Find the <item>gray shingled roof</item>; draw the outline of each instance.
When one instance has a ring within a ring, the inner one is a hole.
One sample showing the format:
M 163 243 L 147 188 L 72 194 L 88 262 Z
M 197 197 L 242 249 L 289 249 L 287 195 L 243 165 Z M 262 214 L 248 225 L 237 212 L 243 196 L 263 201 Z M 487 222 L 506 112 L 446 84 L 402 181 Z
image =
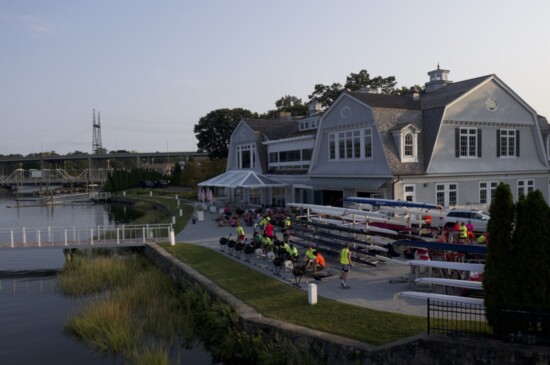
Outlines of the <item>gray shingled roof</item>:
M 360 92 L 355 92 L 345 91 L 343 92 L 350 95 L 356 99 L 365 103 L 372 107 L 384 108 L 401 109 L 416 110 L 420 110 L 421 106 L 420 102 L 414 100 L 410 97 L 397 95 L 377 94 Z
M 422 94 L 421 97 L 422 110 L 444 107 L 483 82 L 494 76 L 495 75 L 489 75 L 462 81 L 450 83 L 439 89 L 430 93 Z
M 295 119 L 245 119 L 240 120 L 250 127 L 256 134 L 256 144 L 258 153 L 260 157 L 261 168 L 264 173 L 266 172 L 268 163 L 267 148 L 262 142 L 273 140 L 277 140 L 315 133 L 315 131 L 309 131 L 303 132 L 299 131 L 299 122 Z
M 294 120 L 266 119 L 242 119 L 253 131 L 260 133 L 262 137 L 261 140 L 263 141 L 270 140 L 274 140 L 286 138 L 290 135 L 293 131 L 298 129 L 298 122 Z
M 391 132 L 396 129 L 400 129 L 409 124 L 414 126 L 420 130 L 423 131 L 422 116 L 421 110 L 410 110 L 383 108 L 375 107 L 373 111 L 377 127 L 382 143 L 388 164 L 394 175 L 413 174 L 419 174 L 424 172 L 423 144 L 421 139 L 418 140 L 418 162 L 414 163 L 402 163 L 399 156 L 398 149 Z
M 386 95 L 355 92 L 345 92 L 351 96 L 373 108 L 376 124 L 382 139 L 387 160 L 392 172 L 397 175 L 404 174 L 420 174 L 425 173 L 426 166 L 432 155 L 434 146 L 444 109 L 447 105 L 493 76 L 488 75 L 480 77 L 448 84 L 441 88 L 430 93 L 421 94 L 420 101 L 415 101 L 409 96 Z M 418 141 L 418 150 L 419 154 L 417 163 L 401 163 L 396 145 L 391 132 L 402 127 L 405 123 L 410 123 L 421 129 L 421 137 Z M 403 113 L 403 109 L 410 111 L 410 113 Z

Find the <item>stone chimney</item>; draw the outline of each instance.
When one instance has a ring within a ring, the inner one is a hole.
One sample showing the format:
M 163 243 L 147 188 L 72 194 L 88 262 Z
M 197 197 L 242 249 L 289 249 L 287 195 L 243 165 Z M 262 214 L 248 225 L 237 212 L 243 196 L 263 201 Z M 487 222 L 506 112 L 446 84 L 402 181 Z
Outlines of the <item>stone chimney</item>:
M 364 93 L 373 94 L 377 94 L 379 93 L 377 88 L 371 87 L 364 87 L 360 89 L 355 92 Z
M 291 112 L 285 111 L 279 111 L 278 114 L 278 119 L 284 120 L 293 118 Z
M 416 86 L 412 86 L 408 92 L 408 96 L 413 100 L 418 101 L 420 98 L 420 92 Z
M 321 113 L 322 111 L 322 104 L 319 102 L 315 100 L 308 104 L 308 108 L 307 117 L 309 117 L 317 115 Z
M 450 71 L 441 69 L 440 68 L 438 63 L 437 69 L 427 73 L 431 79 L 425 85 L 425 92 L 430 93 L 439 89 L 453 82 L 448 80 L 448 75 Z

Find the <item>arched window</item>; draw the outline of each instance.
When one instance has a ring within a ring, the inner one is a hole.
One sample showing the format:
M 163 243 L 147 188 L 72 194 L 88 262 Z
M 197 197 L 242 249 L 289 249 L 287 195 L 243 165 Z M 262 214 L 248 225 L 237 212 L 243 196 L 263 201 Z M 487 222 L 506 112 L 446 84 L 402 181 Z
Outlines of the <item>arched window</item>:
M 407 133 L 404 137 L 404 156 L 407 157 L 414 157 L 414 141 L 413 137 L 411 133 Z

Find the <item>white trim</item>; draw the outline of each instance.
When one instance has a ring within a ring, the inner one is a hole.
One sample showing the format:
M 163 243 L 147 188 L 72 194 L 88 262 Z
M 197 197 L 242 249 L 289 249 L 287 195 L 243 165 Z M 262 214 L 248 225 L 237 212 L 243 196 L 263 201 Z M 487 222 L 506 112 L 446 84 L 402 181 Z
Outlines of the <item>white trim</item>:
M 291 137 L 282 139 L 272 140 L 262 142 L 263 145 L 269 145 L 281 143 L 306 139 L 313 139 L 315 138 L 315 134 L 311 134 L 307 135 L 299 136 L 295 137 Z

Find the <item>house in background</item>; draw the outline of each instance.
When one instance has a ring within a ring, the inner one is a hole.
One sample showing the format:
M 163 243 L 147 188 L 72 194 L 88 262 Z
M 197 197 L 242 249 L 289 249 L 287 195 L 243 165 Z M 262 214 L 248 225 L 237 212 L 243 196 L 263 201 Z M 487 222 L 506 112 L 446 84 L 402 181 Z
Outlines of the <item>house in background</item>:
M 292 185 L 302 179 L 307 179 L 306 175 L 312 155 L 315 136 L 321 115 L 320 105 L 316 103 L 311 103 L 307 116 L 298 118 L 283 114 L 277 119 L 264 120 L 258 119 L 242 119 L 231 135 L 226 173 L 200 183 L 199 186 L 215 188 L 218 193 L 222 191 L 228 201 L 265 206 L 283 206 L 288 202 L 294 201 L 292 195 Z
M 232 135 L 226 174 L 255 174 L 257 178 L 271 179 L 263 186 L 243 186 L 242 193 L 227 185 L 233 193 L 232 200 L 268 205 L 281 205 L 286 202 L 297 202 L 341 206 L 344 198 L 352 196 L 385 198 L 434 203 L 444 206 L 472 206 L 487 209 L 497 185 L 501 182 L 509 184 L 515 197 L 538 188 L 548 201 L 550 194 L 550 142 L 548 122 L 494 74 L 458 82 L 448 80 L 449 70 L 437 69 L 430 73 L 423 93 L 412 88 L 407 96 L 385 95 L 369 89 L 342 93 L 325 112 L 313 107 L 307 118 L 292 120 L 242 120 Z M 213 180 L 199 184 L 207 187 Z

